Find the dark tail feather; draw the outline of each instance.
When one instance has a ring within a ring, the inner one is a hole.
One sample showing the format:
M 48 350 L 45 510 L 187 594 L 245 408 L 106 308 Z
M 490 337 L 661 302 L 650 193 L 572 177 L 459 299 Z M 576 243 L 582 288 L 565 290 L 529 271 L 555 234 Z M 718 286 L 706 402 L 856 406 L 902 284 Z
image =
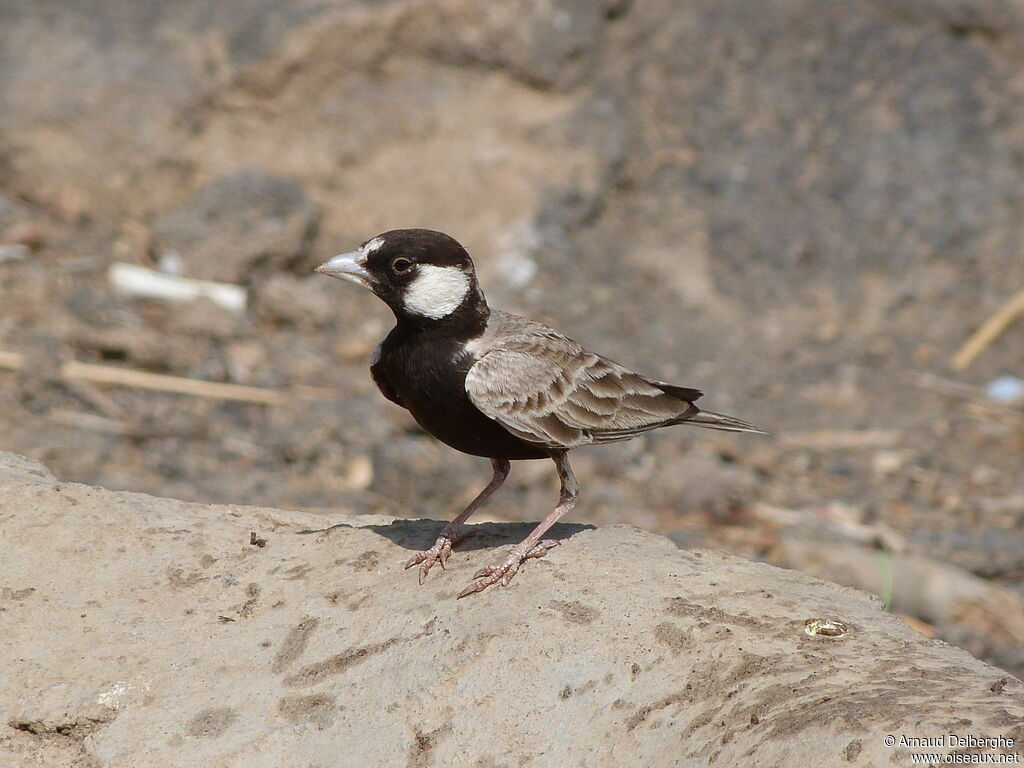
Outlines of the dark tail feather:
M 749 423 L 733 417 L 708 411 L 700 411 L 695 414 L 686 417 L 677 423 L 684 424 L 689 424 L 703 428 L 723 431 L 768 434 L 765 430 Z

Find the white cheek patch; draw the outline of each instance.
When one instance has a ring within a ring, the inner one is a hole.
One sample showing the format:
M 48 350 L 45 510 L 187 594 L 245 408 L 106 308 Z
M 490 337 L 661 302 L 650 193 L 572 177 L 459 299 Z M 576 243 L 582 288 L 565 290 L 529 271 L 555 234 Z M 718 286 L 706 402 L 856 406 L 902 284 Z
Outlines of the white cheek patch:
M 470 288 L 470 280 L 468 275 L 457 267 L 441 267 L 434 265 L 424 264 L 419 266 L 416 276 L 406 289 L 404 296 L 404 307 L 410 313 L 434 319 L 440 319 L 450 314 L 462 304 Z

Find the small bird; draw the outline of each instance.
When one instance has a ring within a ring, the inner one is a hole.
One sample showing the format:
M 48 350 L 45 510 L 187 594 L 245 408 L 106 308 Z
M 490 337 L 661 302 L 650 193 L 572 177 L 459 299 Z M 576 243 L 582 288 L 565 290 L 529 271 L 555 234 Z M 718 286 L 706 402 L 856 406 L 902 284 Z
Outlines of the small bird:
M 419 566 L 420 585 L 436 562 L 444 569 L 456 542 L 471 533 L 462 525 L 506 480 L 513 460 L 552 458 L 560 480 L 559 503 L 500 564 L 480 569 L 459 599 L 499 582 L 506 587 L 526 559 L 542 557 L 559 542 L 541 537 L 575 505 L 580 491 L 566 455 L 580 446 L 626 440 L 653 429 L 682 423 L 724 431 L 763 433 L 760 428 L 733 417 L 701 410 L 694 403 L 703 393 L 644 376 L 588 350 L 556 330 L 523 317 L 490 309 L 478 284 L 473 262 L 462 244 L 444 233 L 425 229 L 401 229 L 384 232 L 364 242 L 357 250 L 336 256 L 317 268 L 317 272 L 361 284 L 382 299 L 393 311 L 397 324 L 373 352 L 369 371 L 385 398 L 408 410 L 423 429 L 455 450 L 491 459 L 493 477 L 472 503 L 443 529 L 432 547 L 410 558 L 405 567 Z

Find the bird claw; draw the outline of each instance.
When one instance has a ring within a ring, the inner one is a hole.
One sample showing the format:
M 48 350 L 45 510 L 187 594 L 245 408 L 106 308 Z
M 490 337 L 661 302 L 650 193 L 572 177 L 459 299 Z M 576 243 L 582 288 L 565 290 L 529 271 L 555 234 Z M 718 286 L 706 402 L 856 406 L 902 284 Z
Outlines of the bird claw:
M 444 530 L 438 537 L 433 546 L 429 549 L 414 555 L 406 562 L 404 567 L 406 570 L 417 565 L 421 566 L 419 570 L 418 581 L 420 585 L 424 583 L 429 572 L 435 563 L 439 564 L 442 570 L 446 570 L 447 563 L 452 553 L 452 546 L 460 540 L 472 534 L 473 530 Z
M 527 559 L 543 557 L 551 549 L 559 545 L 560 541 L 547 539 L 540 541 L 525 554 L 521 553 L 516 546 L 501 565 L 489 566 L 479 569 L 473 576 L 474 582 L 458 594 L 457 599 L 479 592 L 496 583 L 500 583 L 502 587 L 507 587 L 518 571 L 522 563 Z

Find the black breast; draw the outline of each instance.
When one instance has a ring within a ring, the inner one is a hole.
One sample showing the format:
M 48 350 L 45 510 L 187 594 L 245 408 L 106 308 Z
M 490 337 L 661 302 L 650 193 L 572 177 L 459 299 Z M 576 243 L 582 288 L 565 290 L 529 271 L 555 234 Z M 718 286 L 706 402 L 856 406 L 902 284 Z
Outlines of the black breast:
M 513 435 L 497 422 L 481 413 L 470 400 L 465 390 L 466 375 L 474 360 L 464 352 L 464 341 L 446 335 L 426 333 L 404 334 L 396 328 L 383 343 L 378 370 L 383 374 L 400 399 L 423 429 L 452 448 L 471 455 L 512 460 L 547 458 L 551 454 L 541 446 L 529 443 Z

